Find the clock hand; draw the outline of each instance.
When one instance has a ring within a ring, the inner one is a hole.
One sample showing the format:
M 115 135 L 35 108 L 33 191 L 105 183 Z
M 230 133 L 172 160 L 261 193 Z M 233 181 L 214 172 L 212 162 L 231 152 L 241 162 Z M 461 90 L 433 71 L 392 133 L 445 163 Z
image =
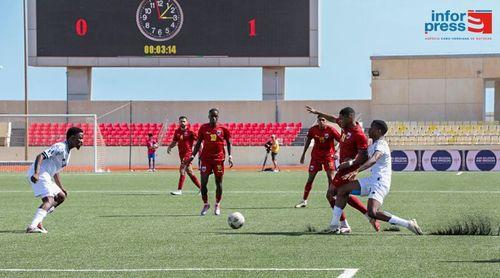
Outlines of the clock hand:
M 155 2 L 157 12 L 158 18 L 158 19 L 162 19 L 161 18 L 160 12 L 161 14 L 160 9 L 158 3 L 158 1 L 156 0 L 154 0 Z
M 160 18 L 163 19 L 171 19 L 173 18 L 165 17 L 165 14 L 169 11 L 173 4 L 169 5 L 169 3 L 167 3 L 167 7 L 163 13 L 161 14 Z

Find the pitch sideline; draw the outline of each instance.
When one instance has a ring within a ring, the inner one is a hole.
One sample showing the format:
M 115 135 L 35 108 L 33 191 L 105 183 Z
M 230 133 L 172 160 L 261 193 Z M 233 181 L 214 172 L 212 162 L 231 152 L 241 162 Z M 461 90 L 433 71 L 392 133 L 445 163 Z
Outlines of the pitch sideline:
M 119 194 L 162 194 L 169 195 L 167 190 L 161 191 L 163 190 L 70 190 L 69 193 L 87 193 L 92 194 L 96 193 L 100 194 L 104 193 Z M 500 191 L 489 191 L 457 190 L 436 190 L 438 191 L 430 190 L 391 190 L 391 193 L 425 193 L 456 194 L 500 194 Z M 224 194 L 299 194 L 303 193 L 303 191 L 225 191 Z M 0 190 L 0 194 L 7 193 L 32 193 L 32 190 L 6 190 L 4 191 Z M 197 194 L 199 191 L 187 190 L 182 192 L 184 193 Z M 322 192 L 311 192 L 311 194 L 325 194 Z
M 210 271 L 233 272 L 231 271 L 254 272 L 275 272 L 298 271 L 316 272 L 331 271 L 343 271 L 337 278 L 353 278 L 359 269 L 355 268 L 155 268 L 150 269 L 0 269 L 0 272 L 8 272 L 12 273 L 17 272 L 46 272 L 69 273 L 93 273 L 91 272 L 100 273 L 106 273 L 115 272 L 119 273 L 148 272 L 169 272 Z

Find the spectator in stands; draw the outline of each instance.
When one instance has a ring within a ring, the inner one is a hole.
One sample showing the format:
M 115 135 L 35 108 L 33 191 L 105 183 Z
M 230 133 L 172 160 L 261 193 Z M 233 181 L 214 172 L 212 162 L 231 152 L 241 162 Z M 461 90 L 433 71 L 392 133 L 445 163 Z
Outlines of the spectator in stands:
M 266 143 L 265 145 L 266 149 L 270 149 L 271 153 L 271 157 L 273 165 L 273 170 L 274 172 L 278 172 L 280 171 L 279 168 L 278 163 L 276 158 L 278 154 L 280 148 L 280 144 L 279 141 L 274 134 L 272 135 L 271 136 L 271 140 Z
M 148 164 L 149 168 L 148 169 L 149 172 L 155 172 L 155 162 L 156 150 L 158 149 L 158 145 L 156 141 L 154 140 L 153 135 L 154 134 L 150 133 L 149 132 L 147 142 Z

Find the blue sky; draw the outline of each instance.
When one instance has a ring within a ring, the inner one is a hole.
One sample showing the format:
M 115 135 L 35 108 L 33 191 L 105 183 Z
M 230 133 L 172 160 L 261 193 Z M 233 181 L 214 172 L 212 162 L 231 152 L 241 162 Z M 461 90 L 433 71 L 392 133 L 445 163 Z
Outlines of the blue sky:
M 370 56 L 390 54 L 452 54 L 475 53 L 500 53 L 500 28 L 498 19 L 494 21 L 492 41 L 425 41 L 423 32 L 424 22 L 429 21 L 432 10 L 441 11 L 451 10 L 463 12 L 469 9 L 482 9 L 493 10 L 495 20 L 499 16 L 495 13 L 500 10 L 500 1 L 428 0 L 413 1 L 407 0 L 321 0 L 321 68 L 289 68 L 286 72 L 286 99 L 291 100 L 314 99 L 370 99 Z M 261 68 L 200 69 L 175 68 L 171 69 L 139 69 L 95 68 L 93 72 L 93 100 L 261 100 Z M 0 79 L 0 100 L 24 99 L 23 79 L 22 0 L 0 0 Z M 30 99 L 64 100 L 66 96 L 65 68 L 29 68 L 29 77 Z M 169 82 L 170 92 L 161 94 L 156 91 L 156 83 L 150 81 Z M 490 103 L 486 110 L 493 110 Z

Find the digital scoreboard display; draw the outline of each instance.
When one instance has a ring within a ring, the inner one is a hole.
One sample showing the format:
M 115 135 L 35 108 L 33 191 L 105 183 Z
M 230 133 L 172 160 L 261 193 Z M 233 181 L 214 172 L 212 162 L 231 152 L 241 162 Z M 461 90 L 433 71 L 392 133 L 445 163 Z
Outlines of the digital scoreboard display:
M 35 0 L 36 14 L 36 36 L 36 57 L 201 57 L 311 57 L 310 42 L 311 29 L 310 24 L 311 9 L 310 0 Z

